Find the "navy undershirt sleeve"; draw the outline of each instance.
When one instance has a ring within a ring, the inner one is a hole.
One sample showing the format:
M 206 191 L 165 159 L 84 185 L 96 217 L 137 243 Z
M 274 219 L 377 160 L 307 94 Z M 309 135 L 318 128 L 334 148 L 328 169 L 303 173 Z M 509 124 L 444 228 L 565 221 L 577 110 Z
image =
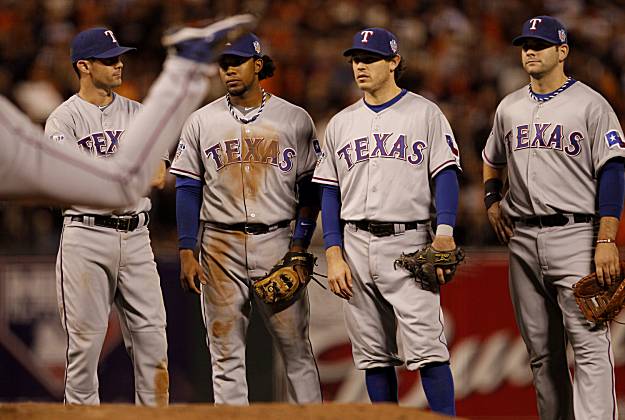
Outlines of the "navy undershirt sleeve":
M 341 204 L 340 197 L 340 191 L 338 186 L 334 186 L 322 185 L 322 191 L 321 210 L 324 242 L 325 250 L 333 246 L 342 246 L 342 235 L 340 219 Z
M 459 189 L 458 179 L 456 170 L 452 167 L 448 167 L 439 172 L 434 178 L 435 190 L 435 202 L 437 213 L 437 225 L 445 224 L 454 227 L 455 225 L 458 205 Z
M 195 249 L 197 241 L 197 236 L 199 225 L 200 212 L 202 201 L 202 185 L 201 181 L 182 176 L 176 176 L 176 217 L 178 233 L 179 249 Z
M 614 158 L 605 163 L 600 172 L 598 183 L 598 210 L 600 217 L 610 216 L 619 218 L 623 209 L 623 204 L 625 197 L 625 169 L 624 160 L 620 158 Z

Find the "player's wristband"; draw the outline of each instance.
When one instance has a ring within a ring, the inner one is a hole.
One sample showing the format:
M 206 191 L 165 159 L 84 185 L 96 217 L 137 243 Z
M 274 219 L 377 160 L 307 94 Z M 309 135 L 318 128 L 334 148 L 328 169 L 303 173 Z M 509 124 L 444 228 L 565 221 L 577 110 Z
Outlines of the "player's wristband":
M 595 242 L 598 244 L 607 243 L 613 243 L 617 242 L 613 239 L 608 238 L 606 239 L 599 239 Z
M 453 236 L 454 229 L 452 226 L 445 224 L 439 224 L 441 225 L 437 225 L 436 232 L 436 236 L 442 235 L 443 236 Z
M 308 248 L 315 230 L 316 226 L 316 220 L 311 218 L 299 217 L 296 221 L 294 232 L 292 238 L 292 244 Z
M 496 202 L 501 201 L 502 197 L 503 182 L 497 178 L 492 178 L 487 180 L 484 184 L 485 191 L 484 202 L 486 209 L 490 208 L 490 206 Z

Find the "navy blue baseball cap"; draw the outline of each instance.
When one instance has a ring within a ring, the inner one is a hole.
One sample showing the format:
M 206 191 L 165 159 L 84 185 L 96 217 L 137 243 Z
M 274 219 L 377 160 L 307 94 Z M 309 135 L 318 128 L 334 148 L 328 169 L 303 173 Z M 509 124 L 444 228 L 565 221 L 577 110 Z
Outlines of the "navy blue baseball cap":
M 249 58 L 254 57 L 263 57 L 260 40 L 258 36 L 252 33 L 249 33 L 238 38 L 235 42 L 226 44 L 226 48 L 222 51 L 221 55 L 232 55 Z
M 391 57 L 398 54 L 398 42 L 396 36 L 388 30 L 381 28 L 367 28 L 356 33 L 353 38 L 352 47 L 344 51 L 343 56 L 349 56 L 354 55 L 356 52 L 361 51 L 371 52 L 377 54 L 387 57 Z
M 95 58 L 110 58 L 119 56 L 129 51 L 136 50 L 136 48 L 120 46 L 113 32 L 109 29 L 100 27 L 88 29 L 77 34 L 72 41 L 71 46 L 71 59 L 73 64 L 80 60 Z
M 567 31 L 563 24 L 558 20 L 550 16 L 537 16 L 526 21 L 523 26 L 522 34 L 513 40 L 513 45 L 518 46 L 522 45 L 526 40 L 531 38 L 538 39 L 548 42 L 555 45 L 567 44 Z

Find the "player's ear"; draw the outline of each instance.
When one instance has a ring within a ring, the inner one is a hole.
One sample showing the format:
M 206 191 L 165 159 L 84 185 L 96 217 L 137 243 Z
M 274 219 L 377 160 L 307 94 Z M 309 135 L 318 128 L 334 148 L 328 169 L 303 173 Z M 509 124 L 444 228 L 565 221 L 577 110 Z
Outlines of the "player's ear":
M 561 62 L 565 61 L 568 56 L 569 50 L 569 48 L 568 44 L 563 44 L 558 47 L 559 59 L 560 63 Z
M 76 62 L 76 68 L 82 73 L 88 73 L 89 71 L 88 61 L 86 60 L 80 60 Z
M 391 58 L 390 62 L 390 68 L 391 72 L 394 72 L 397 68 L 398 67 L 401 60 L 401 56 L 398 54 Z
M 255 73 L 258 74 L 262 71 L 264 63 L 264 60 L 261 58 L 255 58 L 254 63 L 255 69 Z

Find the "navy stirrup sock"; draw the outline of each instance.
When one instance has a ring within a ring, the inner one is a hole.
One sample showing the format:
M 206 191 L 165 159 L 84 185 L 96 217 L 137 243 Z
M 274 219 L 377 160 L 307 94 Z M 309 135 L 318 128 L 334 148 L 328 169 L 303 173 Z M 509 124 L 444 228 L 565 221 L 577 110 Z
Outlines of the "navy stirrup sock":
M 398 386 L 396 373 L 394 366 L 382 367 L 366 369 L 365 373 L 366 385 L 367 391 L 371 402 L 398 402 Z
M 442 363 L 438 362 L 423 366 L 420 370 L 422 385 L 431 410 L 438 413 L 450 415 L 455 415 L 454 388 L 453 379 L 450 368 L 448 363 Z

